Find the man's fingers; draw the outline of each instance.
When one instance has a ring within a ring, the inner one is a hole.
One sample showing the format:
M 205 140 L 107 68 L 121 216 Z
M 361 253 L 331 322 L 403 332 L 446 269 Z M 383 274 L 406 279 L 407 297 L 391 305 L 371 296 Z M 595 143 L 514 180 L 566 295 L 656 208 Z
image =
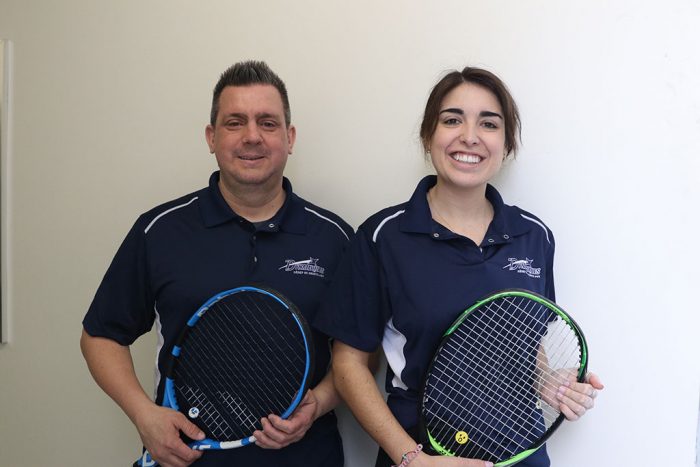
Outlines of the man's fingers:
M 193 440 L 199 440 L 204 439 L 205 435 L 197 426 L 186 419 L 184 415 L 180 414 L 181 416 L 176 419 L 176 423 L 177 428 L 189 438 Z
M 279 449 L 285 446 L 278 440 L 284 438 L 277 438 L 280 434 L 272 429 L 269 422 L 265 417 L 261 421 L 264 431 L 256 430 L 253 434 L 256 440 L 256 443 L 259 447 L 267 449 Z
M 159 464 L 170 467 L 184 467 L 189 465 L 198 459 L 202 454 L 202 452 L 193 450 L 182 443 L 179 446 L 166 444 L 160 449 L 151 453 L 152 458 L 158 461 Z
M 296 416 L 296 414 L 292 414 L 292 416 L 286 420 L 276 415 L 271 415 L 266 418 L 274 428 L 278 430 L 287 434 L 292 434 L 301 429 L 304 425 L 309 424 L 307 419 L 306 420 L 301 417 Z
M 268 418 L 261 419 L 263 439 L 266 444 L 275 444 L 274 448 L 278 448 L 282 446 L 287 438 L 286 433 L 276 429 L 271 423 Z
M 170 456 L 170 462 L 172 462 L 176 465 L 189 465 L 203 455 L 201 451 L 193 450 L 183 442 L 182 442 L 179 437 L 172 441 L 168 441 L 165 445 L 167 452 Z

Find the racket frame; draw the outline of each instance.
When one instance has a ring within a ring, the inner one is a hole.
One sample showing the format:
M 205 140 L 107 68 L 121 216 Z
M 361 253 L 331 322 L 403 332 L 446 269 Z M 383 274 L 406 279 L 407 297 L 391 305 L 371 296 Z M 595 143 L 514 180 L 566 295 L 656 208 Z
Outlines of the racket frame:
M 548 308 L 564 321 L 574 332 L 578 338 L 581 354 L 581 362 L 576 379 L 577 383 L 584 382 L 586 377 L 589 354 L 585 337 L 579 326 L 571 316 L 558 305 L 550 300 L 534 292 L 523 289 L 514 288 L 505 289 L 492 293 L 476 302 L 464 311 L 460 315 L 448 328 L 442 336 L 426 373 L 420 394 L 419 421 L 419 432 L 421 437 L 426 438 L 421 440 L 439 455 L 455 457 L 455 454 L 441 446 L 439 442 L 428 432 L 423 408 L 425 393 L 431 372 L 440 351 L 453 333 L 469 316 L 473 311 L 498 299 L 506 297 L 520 297 L 532 300 Z M 565 419 L 564 415 L 560 413 L 556 419 L 539 439 L 533 442 L 533 446 L 507 459 L 494 463 L 494 467 L 507 467 L 523 460 L 531 455 L 543 446 L 547 440 Z
M 179 411 L 173 375 L 182 347 L 189 333 L 212 306 L 228 296 L 244 292 L 253 292 L 260 293 L 274 299 L 290 312 L 300 331 L 304 341 L 306 364 L 302 381 L 301 387 L 287 409 L 278 416 L 283 419 L 287 419 L 299 405 L 306 393 L 313 375 L 315 355 L 310 327 L 296 306 L 282 294 L 268 287 L 257 285 L 245 285 L 221 292 L 211 297 L 189 318 L 175 342 L 170 353 L 166 371 L 163 400 L 161 406 Z M 239 448 L 255 443 L 256 439 L 253 435 L 241 439 L 222 441 L 209 438 L 191 441 L 188 445 L 192 450 L 218 450 Z M 147 467 L 158 465 L 145 450 L 143 455 L 137 462 L 138 466 Z

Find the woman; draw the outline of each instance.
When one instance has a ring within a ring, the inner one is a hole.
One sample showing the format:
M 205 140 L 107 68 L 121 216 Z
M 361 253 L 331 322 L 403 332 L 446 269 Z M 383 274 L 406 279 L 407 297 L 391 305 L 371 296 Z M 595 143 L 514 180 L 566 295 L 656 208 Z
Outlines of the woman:
M 427 455 L 417 448 L 418 399 L 423 378 L 442 333 L 467 306 L 491 292 L 508 287 L 532 290 L 554 300 L 553 267 L 554 239 L 551 231 L 535 216 L 517 207 L 505 205 L 496 189 L 487 183 L 498 173 L 506 157 L 515 154 L 521 127 L 516 103 L 500 79 L 486 70 L 467 67 L 462 72 L 452 71 L 435 85 L 427 102 L 420 133 L 422 144 L 438 175 L 423 178 L 408 202 L 380 211 L 363 223 L 334 285 L 325 310 L 317 315 L 317 326 L 336 338 L 332 355 L 336 386 L 363 427 L 381 447 L 376 465 L 447 466 L 490 466 L 490 462 Z M 596 375 L 590 375 L 587 383 L 574 383 L 559 388 L 560 410 L 574 421 L 592 407 L 596 392 L 603 387 Z M 371 355 L 381 343 L 388 361 L 387 402 L 383 400 L 370 370 Z M 522 462 L 521 466 L 549 466 L 545 447 Z M 527 268 L 513 267 L 527 263 Z

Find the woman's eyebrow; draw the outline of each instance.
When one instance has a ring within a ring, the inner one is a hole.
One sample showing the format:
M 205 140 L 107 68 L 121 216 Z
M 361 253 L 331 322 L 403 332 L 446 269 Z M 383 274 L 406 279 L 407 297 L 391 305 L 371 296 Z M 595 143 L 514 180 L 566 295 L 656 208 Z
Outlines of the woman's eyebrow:
M 495 117 L 499 118 L 503 120 L 503 116 L 496 112 L 488 111 L 484 111 L 480 112 L 480 114 L 481 117 Z
M 440 111 L 439 114 L 446 113 L 452 113 L 464 116 L 465 112 L 461 109 L 457 108 L 448 108 Z M 481 117 L 495 117 L 499 118 L 503 120 L 503 117 L 499 113 L 490 111 L 483 111 L 478 115 Z
M 462 109 L 456 108 L 448 108 L 443 110 L 442 110 L 439 112 L 440 114 L 445 113 L 453 113 L 461 115 L 464 115 L 464 111 Z

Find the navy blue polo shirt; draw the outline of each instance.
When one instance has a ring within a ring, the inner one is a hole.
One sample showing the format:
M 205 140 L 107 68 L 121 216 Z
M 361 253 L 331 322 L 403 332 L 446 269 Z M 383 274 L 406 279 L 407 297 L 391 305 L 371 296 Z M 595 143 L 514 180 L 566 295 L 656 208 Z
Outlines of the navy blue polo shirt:
M 285 178 L 283 184 L 287 198 L 278 213 L 267 222 L 253 224 L 236 214 L 225 201 L 218 186 L 219 172 L 215 172 L 210 179 L 208 187 L 157 207 L 140 216 L 126 237 L 106 273 L 82 324 L 89 335 L 109 338 L 127 347 L 156 324 L 159 341 L 156 403 L 162 403 L 165 365 L 173 343 L 185 323 L 206 300 L 215 294 L 245 284 L 262 284 L 278 290 L 293 302 L 311 323 L 323 297 L 353 234 L 352 228 L 338 216 L 306 201 L 293 193 L 290 182 Z M 342 465 L 342 448 L 333 412 L 317 420 L 302 441 L 281 450 L 267 450 L 252 446 L 233 450 L 206 453 L 196 465 L 281 466 Z M 316 360 L 313 387 L 325 376 L 330 360 L 328 337 L 313 328 Z
M 506 205 L 495 188 L 489 184 L 485 193 L 494 210 L 494 217 L 481 244 L 454 233 L 432 219 L 426 193 L 436 182 L 436 176 L 428 176 L 421 181 L 408 202 L 379 211 L 361 225 L 337 274 L 328 297 L 314 323 L 319 329 L 351 346 L 366 352 L 372 352 L 382 345 L 388 363 L 386 385 L 389 407 L 404 428 L 411 429 L 418 423 L 419 394 L 428 366 L 444 332 L 459 314 L 479 299 L 495 291 L 507 288 L 519 288 L 533 291 L 554 300 L 553 268 L 554 240 L 552 233 L 537 217 L 515 206 Z M 550 464 L 543 449 L 520 465 L 543 466 Z

